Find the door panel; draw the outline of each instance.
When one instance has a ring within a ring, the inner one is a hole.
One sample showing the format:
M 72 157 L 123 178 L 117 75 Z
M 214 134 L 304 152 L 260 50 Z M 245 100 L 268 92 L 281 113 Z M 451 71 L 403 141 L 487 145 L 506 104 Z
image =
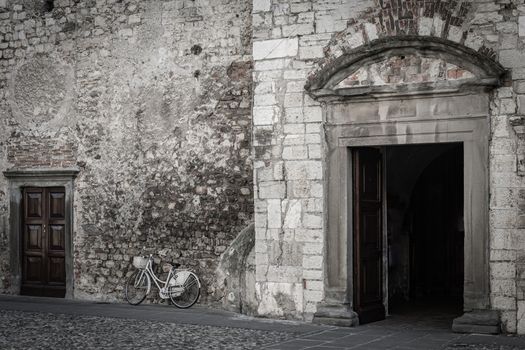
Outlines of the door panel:
M 383 197 L 382 160 L 381 150 L 376 148 L 360 148 L 353 151 L 353 164 L 354 182 L 353 186 L 354 242 L 354 310 L 358 313 L 361 324 L 380 320 L 385 318 L 385 311 L 383 303 L 383 254 L 382 250 L 383 224 Z
M 50 241 L 49 250 L 52 251 L 63 251 L 65 250 L 64 239 L 64 225 L 49 225 L 49 229 Z
M 32 250 L 41 251 L 42 249 L 42 225 L 27 225 L 26 228 L 26 232 L 27 236 L 26 241 L 26 249 L 28 250 Z
M 64 297 L 65 293 L 65 193 L 64 188 L 25 188 L 23 194 L 24 217 L 23 228 L 23 260 L 23 272 L 21 294 Z
M 58 257 L 51 257 L 53 258 L 49 258 L 49 282 L 51 283 L 60 284 L 65 283 L 65 263 L 64 258 Z
M 42 283 L 42 261 L 41 257 L 31 256 L 27 256 L 25 259 L 26 266 L 25 273 L 25 281 L 35 283 Z
M 41 218 L 42 216 L 42 194 L 40 190 L 38 189 L 33 189 L 33 192 L 28 192 L 26 198 L 26 216 L 29 218 Z
M 49 199 L 50 205 L 49 203 L 50 212 L 49 217 L 52 218 L 59 218 L 63 219 L 64 218 L 65 200 L 64 202 L 65 197 L 65 193 L 61 192 L 50 192 L 49 195 Z

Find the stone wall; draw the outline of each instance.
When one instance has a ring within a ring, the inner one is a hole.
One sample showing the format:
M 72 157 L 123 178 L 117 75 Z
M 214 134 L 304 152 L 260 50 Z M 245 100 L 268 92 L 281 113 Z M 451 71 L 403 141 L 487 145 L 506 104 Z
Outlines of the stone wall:
M 122 298 L 122 285 L 133 255 L 161 251 L 166 254 L 166 260 L 175 260 L 195 270 L 203 279 L 205 301 L 220 257 L 239 232 L 253 220 L 251 137 L 252 64 L 251 59 L 251 2 L 239 0 L 173 0 L 169 1 L 107 0 L 0 0 L 0 172 L 9 168 L 78 167 L 80 172 L 75 184 L 73 229 L 75 298 L 117 301 Z M 7 180 L 0 175 L 0 291 L 14 292 L 9 272 Z
M 509 72 L 504 85 L 493 93 L 490 108 L 492 127 L 490 149 L 490 235 L 491 307 L 501 312 L 504 331 L 525 333 L 525 306 L 520 265 L 525 249 L 523 194 L 525 179 L 523 175 L 523 140 L 516 135 L 523 131 L 525 62 L 525 6 L 517 1 L 490 0 L 462 1 L 377 0 L 307 1 L 255 0 L 253 8 L 254 102 L 253 113 L 255 162 L 256 286 L 260 300 L 259 312 L 266 315 L 310 318 L 319 302 L 327 300 L 324 278 L 326 252 L 323 229 L 326 225 L 323 186 L 326 180 L 323 169 L 323 108 L 303 91 L 309 76 L 329 65 L 344 52 L 363 46 L 376 39 L 407 35 L 433 36 L 461 44 L 501 63 Z

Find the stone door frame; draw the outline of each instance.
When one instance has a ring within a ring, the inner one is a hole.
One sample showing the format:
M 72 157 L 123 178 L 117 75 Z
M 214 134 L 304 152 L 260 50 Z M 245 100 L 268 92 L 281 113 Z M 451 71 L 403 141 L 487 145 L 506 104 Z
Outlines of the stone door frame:
M 352 212 L 351 173 L 350 169 L 352 162 L 349 147 L 362 146 L 379 146 L 457 142 L 463 143 L 464 155 L 464 210 L 465 230 L 464 253 L 464 311 L 490 309 L 489 250 L 489 150 L 489 92 L 500 85 L 506 70 L 490 56 L 455 42 L 441 38 L 422 36 L 381 37 L 355 48 L 343 50 L 339 57 L 323 62 L 323 66 L 310 76 L 305 86 L 306 92 L 323 106 L 325 151 L 324 155 L 325 183 L 325 299 L 314 316 L 314 321 L 350 325 L 358 323 L 356 315 L 352 310 L 353 296 Z M 358 87 L 338 87 L 341 81 L 368 65 L 404 55 L 412 55 L 442 60 L 467 70 L 473 74 L 467 79 L 395 84 L 373 83 Z
M 4 176 L 8 179 L 9 203 L 9 227 L 10 269 L 12 281 L 12 289 L 16 294 L 20 294 L 22 271 L 22 265 L 21 256 L 22 254 L 21 223 L 23 215 L 21 206 L 22 196 L 22 191 L 24 187 L 65 187 L 65 256 L 66 278 L 66 293 L 65 298 L 72 299 L 74 295 L 73 238 L 72 223 L 73 225 L 73 203 L 74 181 L 79 171 L 76 167 L 69 169 L 11 169 L 3 172 Z
M 325 137 L 327 147 L 326 168 L 327 181 L 326 242 L 326 302 L 353 306 L 353 260 L 351 147 L 446 143 L 463 142 L 464 154 L 464 220 L 465 224 L 464 257 L 464 311 L 490 308 L 489 265 L 488 257 L 489 249 L 489 216 L 488 203 L 489 199 L 488 138 L 489 134 L 488 103 L 489 99 L 487 94 L 466 95 L 461 96 L 413 97 L 402 100 L 364 101 L 340 104 L 330 104 L 325 107 L 326 114 Z M 382 107 L 400 113 L 389 113 L 387 120 L 378 120 L 377 113 Z M 448 106 L 435 115 L 427 114 L 435 108 L 426 108 L 426 106 Z M 415 113 L 407 118 L 407 113 Z

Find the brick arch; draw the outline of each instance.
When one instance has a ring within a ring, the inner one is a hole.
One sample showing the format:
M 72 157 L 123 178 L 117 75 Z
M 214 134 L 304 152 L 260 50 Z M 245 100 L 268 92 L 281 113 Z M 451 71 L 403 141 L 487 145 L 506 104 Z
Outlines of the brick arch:
M 376 5 L 357 18 L 349 21 L 346 29 L 334 35 L 324 50 L 325 54 L 325 59 L 322 65 L 349 50 L 372 42 L 377 39 L 404 36 L 419 36 L 439 38 L 449 40 L 464 45 L 489 57 L 495 58 L 495 51 L 485 39 L 471 28 L 478 4 L 470 0 L 375 0 Z
M 361 45 L 355 48 L 347 50 L 338 57 L 327 62 L 316 72 L 310 76 L 305 86 L 306 91 L 314 98 L 335 97 L 345 97 L 339 92 L 334 90 L 335 86 L 344 79 L 365 65 L 383 61 L 394 56 L 414 55 L 439 59 L 458 66 L 472 73 L 476 78 L 441 86 L 445 91 L 471 89 L 482 89 L 487 90 L 500 85 L 502 76 L 505 70 L 501 65 L 483 53 L 456 42 L 446 39 L 427 36 L 405 35 L 403 36 L 385 37 L 374 40 L 365 45 Z M 371 89 L 363 91 L 358 91 L 359 95 L 385 92 L 392 93 L 392 90 Z M 347 92 L 346 95 L 355 95 Z

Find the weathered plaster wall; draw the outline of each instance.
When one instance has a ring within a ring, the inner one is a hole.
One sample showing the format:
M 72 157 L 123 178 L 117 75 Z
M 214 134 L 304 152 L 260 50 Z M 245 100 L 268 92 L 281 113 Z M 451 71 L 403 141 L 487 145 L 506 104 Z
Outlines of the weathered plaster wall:
M 57 167 L 78 166 L 80 173 L 75 183 L 74 222 L 74 250 L 75 298 L 120 300 L 123 280 L 133 255 L 162 251 L 171 259 L 196 270 L 203 279 L 205 301 L 220 257 L 236 236 L 253 218 L 251 140 L 251 3 L 240 0 L 182 0 L 160 1 L 116 0 L 0 0 L 0 171 L 10 168 Z M 0 290 L 13 292 L 8 271 L 7 179 L 0 175 Z
M 253 8 L 254 68 L 254 106 L 253 111 L 255 162 L 256 286 L 260 300 L 259 312 L 266 315 L 310 318 L 319 302 L 327 299 L 324 278 L 326 255 L 323 229 L 326 225 L 323 185 L 326 180 L 323 174 L 322 108 L 305 93 L 303 87 L 313 73 L 328 65 L 346 50 L 359 47 L 379 38 L 407 35 L 434 36 L 462 44 L 498 61 L 510 71 L 504 86 L 494 92 L 490 108 L 491 131 L 490 158 L 490 243 L 491 307 L 501 311 L 504 331 L 525 333 L 525 306 L 523 270 L 525 250 L 524 212 L 523 141 L 519 141 L 516 133 L 523 132 L 523 120 L 525 65 L 525 6 L 518 1 L 506 0 L 447 1 L 387 0 L 297 1 L 255 0 Z

